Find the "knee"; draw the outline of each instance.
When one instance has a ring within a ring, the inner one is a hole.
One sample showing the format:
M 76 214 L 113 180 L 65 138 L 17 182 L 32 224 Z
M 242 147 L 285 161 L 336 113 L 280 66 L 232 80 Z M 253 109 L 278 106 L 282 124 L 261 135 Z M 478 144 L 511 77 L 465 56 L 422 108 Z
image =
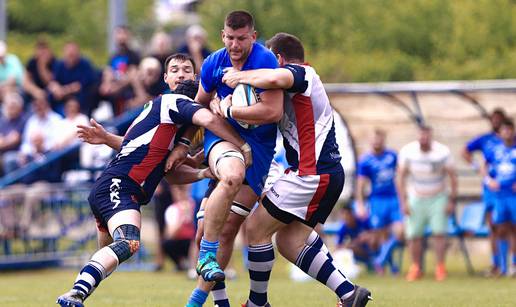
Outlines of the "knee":
M 219 176 L 219 185 L 221 185 L 226 189 L 233 191 L 236 193 L 240 188 L 243 182 L 245 174 L 245 172 L 239 170 L 233 169 L 229 169 L 226 171 L 222 172 Z
M 124 224 L 115 229 L 113 236 L 114 241 L 108 247 L 111 249 L 118 260 L 118 263 L 121 263 L 128 259 L 138 251 L 140 246 L 140 230 L 136 226 L 128 224 Z

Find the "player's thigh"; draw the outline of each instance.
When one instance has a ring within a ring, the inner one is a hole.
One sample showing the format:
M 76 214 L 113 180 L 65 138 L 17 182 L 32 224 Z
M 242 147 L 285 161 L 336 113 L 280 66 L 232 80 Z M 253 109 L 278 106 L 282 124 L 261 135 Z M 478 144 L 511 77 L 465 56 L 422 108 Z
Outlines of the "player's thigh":
M 511 206 L 511 204 L 509 204 L 510 200 L 506 197 L 501 196 L 497 196 L 494 200 L 494 204 L 492 214 L 492 221 L 494 225 L 500 225 L 510 221 L 510 213 L 509 206 Z
M 112 243 L 113 241 L 112 237 L 111 236 L 108 232 L 107 229 L 97 227 L 97 239 L 98 247 L 99 249 L 108 245 Z
M 107 223 L 110 235 L 114 233 L 114 232 L 119 226 L 128 224 L 136 226 L 139 229 L 141 229 L 141 215 L 139 211 L 132 209 L 124 210 L 116 213 L 109 219 Z
M 446 210 L 448 199 L 447 195 L 443 194 L 434 197 L 428 207 L 429 211 L 429 221 L 430 229 L 433 235 L 441 235 L 446 234 L 447 230 L 448 220 L 448 216 Z
M 239 178 L 243 181 L 245 174 L 245 166 L 242 154 L 236 146 L 236 145 L 226 141 L 223 141 L 213 145 L 209 153 L 208 160 L 209 166 L 211 170 L 219 179 L 223 179 L 223 176 L 233 176 Z
M 247 236 L 249 244 L 252 245 L 260 244 L 264 243 L 268 243 L 275 232 L 286 225 L 272 216 L 268 212 L 263 205 L 259 205 L 251 214 L 248 218 L 246 225 Z

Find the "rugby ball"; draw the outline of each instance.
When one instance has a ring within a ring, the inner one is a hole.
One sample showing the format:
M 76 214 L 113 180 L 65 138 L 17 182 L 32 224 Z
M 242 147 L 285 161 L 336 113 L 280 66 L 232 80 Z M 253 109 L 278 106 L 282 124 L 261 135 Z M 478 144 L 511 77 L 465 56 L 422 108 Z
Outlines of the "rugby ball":
M 232 105 L 234 106 L 245 107 L 253 105 L 259 102 L 259 97 L 256 92 L 254 87 L 248 84 L 239 83 L 235 88 L 232 95 Z M 251 129 L 257 127 L 257 125 L 251 125 L 247 123 L 240 121 L 236 121 L 239 125 L 246 129 Z

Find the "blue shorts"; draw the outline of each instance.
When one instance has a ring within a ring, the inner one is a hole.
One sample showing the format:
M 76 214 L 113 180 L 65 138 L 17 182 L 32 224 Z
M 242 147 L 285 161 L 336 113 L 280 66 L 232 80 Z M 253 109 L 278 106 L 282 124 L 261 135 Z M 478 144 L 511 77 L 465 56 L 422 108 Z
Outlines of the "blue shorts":
M 376 196 L 369 199 L 370 211 L 370 221 L 372 229 L 381 229 L 386 227 L 390 225 L 395 222 L 398 222 L 402 220 L 401 215 L 398 199 L 396 196 Z
M 484 204 L 486 213 L 489 212 L 493 211 L 494 205 L 495 199 L 494 201 L 495 195 L 494 191 L 493 193 L 484 183 L 483 187 L 482 200 Z
M 115 214 L 121 211 L 133 209 L 140 211 L 140 207 L 142 203 L 139 202 L 143 197 L 141 188 L 133 181 L 129 178 L 126 177 L 114 176 L 107 174 L 102 174 L 94 184 L 88 198 L 91 209 L 96 219 L 98 229 L 102 231 L 108 231 L 107 223 L 110 218 Z
M 495 225 L 502 224 L 508 222 L 516 225 L 516 194 L 512 194 L 508 195 L 499 194 L 495 194 L 494 201 L 494 205 L 492 218 Z
M 274 134 L 270 133 L 264 138 L 263 135 L 255 134 L 253 130 L 259 129 L 261 128 L 251 129 L 244 129 L 239 126 L 235 128 L 246 142 L 251 146 L 253 158 L 252 165 L 247 169 L 245 178 L 247 183 L 253 190 L 257 196 L 261 196 L 265 181 L 266 180 L 275 151 L 276 139 L 276 129 L 274 126 Z M 204 149 L 206 157 L 208 157 L 212 147 L 223 140 L 208 130 L 205 130 L 204 143 Z

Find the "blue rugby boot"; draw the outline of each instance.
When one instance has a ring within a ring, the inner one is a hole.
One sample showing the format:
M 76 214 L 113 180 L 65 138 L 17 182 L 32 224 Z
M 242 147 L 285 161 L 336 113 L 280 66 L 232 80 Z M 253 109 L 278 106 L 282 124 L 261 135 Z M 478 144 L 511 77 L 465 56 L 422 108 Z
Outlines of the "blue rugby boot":
M 225 273 L 220 267 L 216 260 L 216 255 L 212 252 L 207 252 L 203 258 L 198 260 L 196 268 L 197 274 L 201 276 L 205 281 L 210 282 L 214 281 L 216 282 L 225 281 Z

